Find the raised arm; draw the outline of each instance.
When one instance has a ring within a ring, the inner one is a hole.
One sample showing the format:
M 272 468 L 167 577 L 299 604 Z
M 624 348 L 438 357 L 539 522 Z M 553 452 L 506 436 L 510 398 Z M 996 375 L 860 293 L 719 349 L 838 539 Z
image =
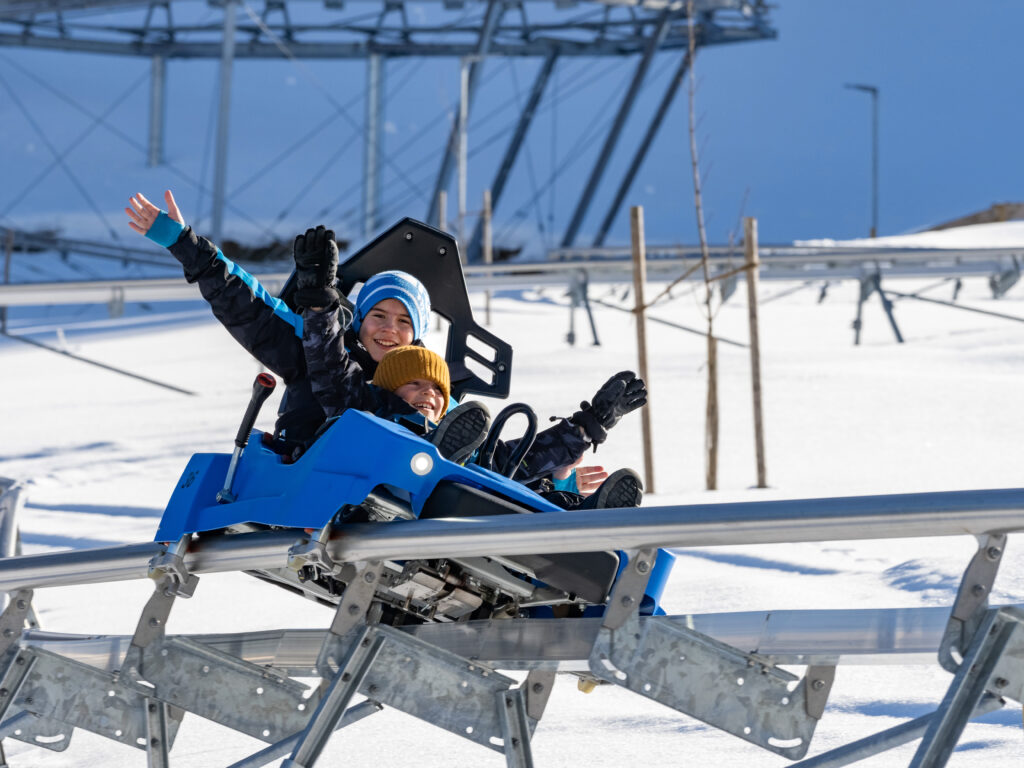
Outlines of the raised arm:
M 303 331 L 302 344 L 313 394 L 329 419 L 350 408 L 374 411 L 380 403 L 370 388 L 363 368 L 353 360 L 345 346 L 345 333 L 352 321 L 353 309 L 348 300 L 340 296 L 334 287 L 338 257 L 338 251 L 333 232 L 320 226 L 296 237 L 293 250 L 296 266 L 296 301 L 308 307 L 303 313 Z
M 301 343 L 302 318 L 279 299 L 270 294 L 255 277 L 224 256 L 220 249 L 208 239 L 200 237 L 187 225 L 171 191 L 167 190 L 163 196 L 168 210 L 164 212 L 139 192 L 132 196 L 125 210 L 130 228 L 167 249 L 181 264 L 188 282 L 197 284 L 203 297 L 210 305 L 215 316 L 240 345 L 264 365 L 290 383 L 300 381 L 305 378 L 305 362 Z

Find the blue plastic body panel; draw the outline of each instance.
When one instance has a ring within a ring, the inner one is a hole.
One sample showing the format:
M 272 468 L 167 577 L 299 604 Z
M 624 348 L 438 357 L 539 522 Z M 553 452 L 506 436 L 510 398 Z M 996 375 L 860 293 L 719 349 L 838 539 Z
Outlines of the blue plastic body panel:
M 298 461 L 288 464 L 261 443 L 262 433 L 254 430 L 248 445 L 240 457 L 232 489 L 237 500 L 227 504 L 217 504 L 216 494 L 222 488 L 230 459 L 228 454 L 196 454 L 191 458 L 174 490 L 159 525 L 155 541 L 172 543 L 187 534 L 222 529 L 235 524 L 251 523 L 303 529 L 320 529 L 329 522 L 343 505 L 359 505 L 380 484 L 405 493 L 416 516 L 439 482 L 450 481 L 501 494 L 537 512 L 556 512 L 560 509 L 519 483 L 475 465 L 463 466 L 444 460 L 433 445 L 400 426 L 360 411 L 350 410 L 341 415 Z M 646 593 L 651 602 L 651 611 L 656 609 L 675 556 L 660 550 Z M 418 454 L 428 454 L 433 466 L 422 476 L 412 470 L 412 458 Z
M 443 459 L 433 445 L 400 426 L 360 411 L 348 410 L 295 463 L 285 464 L 280 456 L 262 445 L 260 432 L 255 430 L 239 462 L 232 490 L 238 501 L 218 505 L 215 496 L 222 486 L 229 461 L 228 455 L 196 454 L 189 463 L 166 508 L 156 535 L 156 541 L 176 541 L 185 534 L 219 529 L 245 522 L 288 527 L 319 529 L 329 522 L 343 505 L 361 503 L 376 486 L 385 484 L 408 492 L 413 512 L 418 515 L 428 496 L 439 482 L 449 480 L 487 490 L 497 491 L 540 512 L 557 511 L 556 507 L 520 484 L 476 466 L 463 467 Z M 411 462 L 414 455 L 424 453 L 432 457 L 433 468 L 422 476 L 412 471 Z

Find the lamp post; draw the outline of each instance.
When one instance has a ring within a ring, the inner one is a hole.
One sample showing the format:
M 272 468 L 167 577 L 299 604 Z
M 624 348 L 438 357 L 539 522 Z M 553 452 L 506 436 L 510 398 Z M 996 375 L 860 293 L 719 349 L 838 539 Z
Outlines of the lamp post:
M 878 105 L 879 89 L 875 86 L 863 84 L 845 84 L 845 88 L 870 93 L 872 100 L 872 215 L 870 237 L 874 239 L 877 235 L 878 215 L 878 127 L 879 121 Z

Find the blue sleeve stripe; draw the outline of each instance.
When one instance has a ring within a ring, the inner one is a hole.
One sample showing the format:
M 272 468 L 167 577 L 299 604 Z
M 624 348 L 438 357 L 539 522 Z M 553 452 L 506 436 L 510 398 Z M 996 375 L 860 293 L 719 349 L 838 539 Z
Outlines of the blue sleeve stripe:
M 301 316 L 290 309 L 285 302 L 278 298 L 273 296 L 260 284 L 256 278 L 223 255 L 218 247 L 216 258 L 224 263 L 229 273 L 241 280 L 248 286 L 254 297 L 266 304 L 278 317 L 293 327 L 296 336 L 301 339 L 303 335 L 303 320 Z
M 568 478 L 561 480 L 552 478 L 555 490 L 562 491 L 566 491 L 577 494 L 580 492 L 576 482 L 576 471 L 574 468 Z
M 161 210 L 157 217 L 146 233 L 146 237 L 163 247 L 168 248 L 175 244 L 178 239 L 185 228 L 181 223 L 172 219 L 164 212 Z

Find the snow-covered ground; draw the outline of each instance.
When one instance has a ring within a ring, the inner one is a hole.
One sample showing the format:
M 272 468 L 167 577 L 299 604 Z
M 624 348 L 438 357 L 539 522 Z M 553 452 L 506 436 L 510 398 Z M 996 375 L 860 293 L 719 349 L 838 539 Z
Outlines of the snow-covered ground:
M 894 248 L 947 248 L 951 249 L 992 248 L 1011 248 L 1024 247 L 1024 221 L 1015 220 L 1003 222 L 992 222 L 968 225 L 942 230 L 933 230 L 872 238 L 862 238 L 845 240 L 817 239 L 797 241 L 796 245 L 817 246 L 840 246 Z
M 862 346 L 852 346 L 855 285 L 834 286 L 823 305 L 812 288 L 767 302 L 789 286 L 763 284 L 762 331 L 769 490 L 752 489 L 755 479 L 747 350 L 720 345 L 722 423 L 719 492 L 703 492 L 704 345 L 701 339 L 658 324 L 649 325 L 656 487 L 646 505 L 1020 486 L 1024 326 L 929 304 L 899 302 L 896 313 L 908 343 L 896 345 L 875 297 L 866 305 Z M 0 341 L 0 475 L 28 480 L 29 500 L 22 522 L 27 553 L 150 540 L 171 488 L 192 452 L 228 451 L 258 366 L 195 304 L 170 324 L 141 324 L 135 319 L 76 328 L 74 320 L 34 318 L 40 340 L 55 344 L 58 325 L 71 351 L 197 392 L 195 397 L 184 396 L 9 340 Z M 976 543 L 964 538 L 706 548 L 681 552 L 664 600 L 669 612 L 949 605 Z M 584 696 L 570 677 L 558 683 L 532 745 L 537 766 L 620 766 L 636 760 L 655 765 L 780 766 L 785 760 L 628 693 L 604 687 Z M 516 347 L 512 398 L 533 404 L 541 419 L 569 413 L 611 373 L 637 365 L 631 315 L 594 306 L 602 346 L 566 346 L 568 310 L 559 292 L 500 295 L 494 300 L 492 330 Z M 841 667 L 812 754 L 933 710 L 950 676 L 932 667 Z M 203 576 L 195 598 L 176 605 L 168 630 L 174 633 L 327 626 L 329 611 L 242 575 Z M 335 735 L 321 765 L 501 766 L 504 758 L 389 709 Z M 152 585 L 145 582 L 40 590 L 34 600 L 44 629 L 80 633 L 131 633 Z M 952 766 L 1020 765 L 1022 752 L 1020 708 L 1015 704 L 968 727 Z M 12 766 L 143 766 L 145 754 L 78 731 L 67 753 L 53 753 L 10 741 L 4 745 Z M 260 748 L 259 742 L 188 716 L 171 755 L 173 764 L 201 768 L 223 767 Z M 640 463 L 640 418 L 627 417 L 595 457 L 610 467 Z M 1000 603 L 1024 600 L 1024 555 L 1012 536 L 993 597 Z M 1017 293 L 993 303 L 982 280 L 970 280 L 960 301 L 1024 317 L 1024 299 Z M 715 318 L 719 335 L 746 341 L 746 311 L 740 290 Z M 656 316 L 698 326 L 697 301 L 688 295 L 653 310 Z M 910 745 L 867 761 L 868 766 L 906 766 L 915 746 Z M 259 425 L 270 427 L 277 397 L 265 409 Z M 479 315 L 483 296 L 472 297 Z

